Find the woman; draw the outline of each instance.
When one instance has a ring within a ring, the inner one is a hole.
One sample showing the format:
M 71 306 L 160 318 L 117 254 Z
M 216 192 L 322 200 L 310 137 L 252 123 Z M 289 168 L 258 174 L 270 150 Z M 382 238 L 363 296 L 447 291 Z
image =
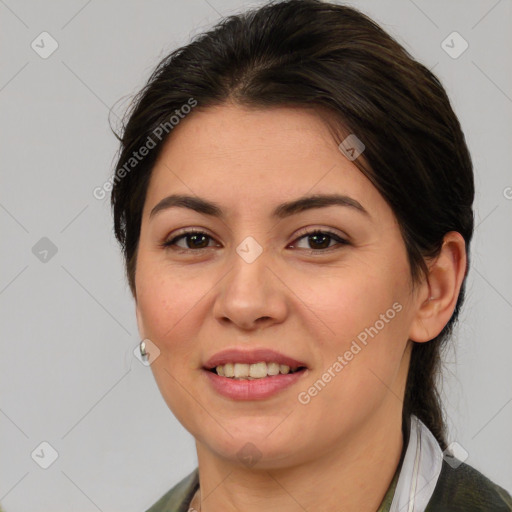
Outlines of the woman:
M 163 397 L 178 421 L 195 437 L 199 467 L 158 500 L 148 511 L 322 510 L 367 511 L 512 510 L 511 495 L 476 470 L 453 457 L 447 446 L 445 422 L 436 386 L 441 349 L 451 333 L 463 301 L 473 227 L 474 186 L 472 164 L 461 128 L 439 81 L 371 20 L 352 8 L 311 0 L 291 0 L 264 6 L 240 16 L 232 16 L 163 60 L 137 97 L 124 128 L 112 195 L 115 231 L 125 257 L 127 277 L 135 300 L 142 355 L 149 363 Z

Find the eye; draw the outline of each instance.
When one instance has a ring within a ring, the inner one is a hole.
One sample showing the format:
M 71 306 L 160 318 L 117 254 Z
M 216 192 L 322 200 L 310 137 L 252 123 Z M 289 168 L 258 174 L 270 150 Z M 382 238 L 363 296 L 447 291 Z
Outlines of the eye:
M 213 241 L 213 238 L 201 231 L 194 231 L 193 230 L 184 232 L 177 236 L 169 240 L 165 241 L 161 244 L 164 247 L 169 247 L 176 246 L 176 247 L 186 251 L 188 250 L 203 249 L 209 247 L 209 241 Z M 185 246 L 179 244 L 178 242 L 182 242 L 184 240 Z
M 304 231 L 292 244 L 291 247 L 296 247 L 308 250 L 308 248 L 312 252 L 325 252 L 325 249 L 330 249 L 333 247 L 330 242 L 336 242 L 340 245 L 349 245 L 348 241 L 342 238 L 334 232 L 326 230 L 317 230 Z M 296 240 L 306 239 L 306 243 L 309 243 L 309 247 L 299 247 Z

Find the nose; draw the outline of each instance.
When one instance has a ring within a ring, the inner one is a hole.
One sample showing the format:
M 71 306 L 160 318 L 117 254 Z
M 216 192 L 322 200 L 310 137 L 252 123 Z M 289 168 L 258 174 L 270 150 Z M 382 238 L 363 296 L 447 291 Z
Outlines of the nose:
M 244 330 L 252 330 L 269 326 L 283 322 L 287 315 L 289 306 L 286 294 L 286 289 L 276 270 L 272 269 L 270 258 L 264 251 L 256 260 L 250 263 L 246 261 L 234 251 L 230 263 L 231 269 L 221 281 L 215 301 L 213 312 L 216 319 L 221 322 L 227 324 L 231 323 Z

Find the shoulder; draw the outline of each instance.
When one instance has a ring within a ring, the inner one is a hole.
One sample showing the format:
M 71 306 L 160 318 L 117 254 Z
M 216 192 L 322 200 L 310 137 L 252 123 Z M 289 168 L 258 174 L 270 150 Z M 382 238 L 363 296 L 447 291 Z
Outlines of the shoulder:
M 184 478 L 173 487 L 145 512 L 187 512 L 189 503 L 199 484 L 198 468 L 197 468 Z
M 512 512 L 512 497 L 506 490 L 496 484 L 470 465 L 463 463 L 454 467 L 443 460 L 441 472 L 432 496 L 426 508 L 426 512 L 440 512 L 444 511 L 457 512 Z

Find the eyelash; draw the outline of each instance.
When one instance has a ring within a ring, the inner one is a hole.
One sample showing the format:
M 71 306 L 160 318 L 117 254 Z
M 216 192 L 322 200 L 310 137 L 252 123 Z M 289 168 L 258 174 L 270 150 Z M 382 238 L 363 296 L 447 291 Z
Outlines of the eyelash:
M 337 242 L 340 246 L 349 245 L 348 241 L 342 238 L 334 232 L 327 230 L 316 229 L 310 230 L 305 229 L 299 233 L 299 236 L 291 243 L 295 246 L 295 242 L 303 238 L 316 235 L 326 235 L 333 240 Z M 184 232 L 177 236 L 160 244 L 164 248 L 171 248 L 175 245 L 177 241 L 188 236 L 196 234 L 201 234 L 213 240 L 213 237 L 212 237 L 203 231 L 199 230 L 191 230 Z M 322 249 L 309 249 L 309 254 L 315 254 L 329 252 L 337 247 L 333 246 Z M 203 249 L 209 249 L 210 247 L 195 249 L 186 249 L 180 247 L 172 249 L 182 253 L 196 252 Z M 308 251 L 308 249 L 301 249 L 304 251 Z

